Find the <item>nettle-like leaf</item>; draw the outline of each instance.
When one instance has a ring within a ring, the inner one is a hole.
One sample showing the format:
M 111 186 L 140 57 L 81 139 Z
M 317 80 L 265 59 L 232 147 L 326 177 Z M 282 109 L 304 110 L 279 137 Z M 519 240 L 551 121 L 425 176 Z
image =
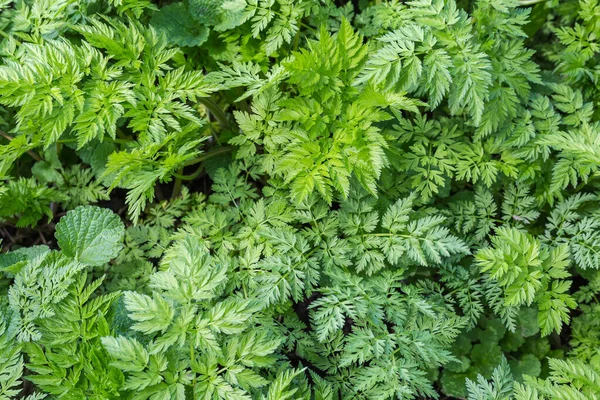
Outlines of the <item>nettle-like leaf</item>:
M 123 245 L 124 232 L 125 228 L 119 216 L 107 209 L 91 206 L 80 206 L 67 213 L 56 226 L 56 239 L 64 254 L 82 263 L 92 266 L 100 266 L 116 258 Z
M 209 33 L 209 28 L 201 23 L 193 17 L 189 8 L 183 3 L 173 3 L 163 7 L 153 15 L 151 22 L 154 27 L 160 32 L 165 34 L 169 42 L 181 46 L 200 46 L 208 39 Z

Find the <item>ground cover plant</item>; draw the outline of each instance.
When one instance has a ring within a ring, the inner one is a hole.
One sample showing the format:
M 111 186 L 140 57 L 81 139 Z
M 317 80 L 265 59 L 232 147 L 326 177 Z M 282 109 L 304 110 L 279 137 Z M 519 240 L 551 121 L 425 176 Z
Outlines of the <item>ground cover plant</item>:
M 250 400 L 423 399 L 600 399 L 600 31 L 599 0 L 416 0 L 412 1 L 250 0 L 0 0 L 0 399 Z

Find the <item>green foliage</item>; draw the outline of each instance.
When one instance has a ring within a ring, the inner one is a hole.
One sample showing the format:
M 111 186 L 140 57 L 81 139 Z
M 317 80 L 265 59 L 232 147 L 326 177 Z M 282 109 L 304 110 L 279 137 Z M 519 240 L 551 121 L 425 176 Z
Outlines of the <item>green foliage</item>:
M 163 32 L 170 43 L 180 46 L 197 46 L 201 45 L 208 39 L 209 29 L 205 26 L 199 25 L 197 20 L 193 18 L 188 8 L 182 3 L 173 3 L 160 9 L 152 18 L 151 23 L 159 32 Z
M 511 373 L 505 358 L 495 370 L 491 382 L 487 382 L 483 376 L 479 375 L 476 383 L 471 381 L 467 381 L 469 392 L 468 400 L 492 399 L 513 400 L 538 400 L 561 399 L 597 399 L 600 387 L 598 383 L 599 377 L 597 364 L 586 364 L 578 360 L 568 360 L 549 359 L 550 376 L 545 380 L 526 377 L 525 384 L 516 383 L 514 393 Z
M 600 392 L 600 130 L 599 1 L 471 0 L 358 1 L 302 0 L 101 0 L 0 0 L 0 321 L 0 399 L 120 399 L 309 400 L 454 398 L 483 399 L 597 399 Z
M 468 399 L 471 400 L 504 400 L 509 398 L 513 390 L 512 376 L 511 375 L 506 358 L 502 358 L 501 364 L 493 371 L 491 384 L 489 383 L 480 375 L 478 375 L 477 383 L 467 379 L 467 386 L 469 394 Z
M 482 273 L 486 273 L 486 280 L 492 285 L 498 285 L 502 293 L 503 301 L 494 298 L 493 303 L 494 308 L 509 310 L 524 305 L 529 306 L 535 302 L 539 310 L 538 320 L 543 336 L 554 330 L 560 332 L 563 323 L 569 323 L 568 308 L 576 308 L 576 303 L 568 293 L 571 282 L 563 279 L 571 277 L 566 269 L 569 263 L 567 245 L 562 245 L 551 250 L 543 247 L 532 237 L 515 228 L 498 228 L 492 240 L 492 247 L 481 249 L 474 258 Z M 508 321 L 510 311 L 502 311 Z
M 509 357 L 508 368 L 515 380 L 522 381 L 524 375 L 539 376 L 541 372 L 542 362 L 549 353 L 550 347 L 548 343 L 537 335 L 539 331 L 536 310 L 531 308 L 523 308 L 516 317 L 516 328 L 515 332 L 508 331 L 500 319 L 485 316 L 479 319 L 478 325 L 467 333 L 456 340 L 451 349 L 456 361 L 447 364 L 442 372 L 440 382 L 445 393 L 457 397 L 466 397 L 471 390 L 471 386 L 465 386 L 465 378 L 474 380 L 480 376 L 489 378 L 494 376 L 496 366 L 500 363 L 504 356 Z M 512 388 L 512 378 L 510 382 Z
M 40 184 L 33 178 L 21 178 L 9 182 L 0 193 L 0 218 L 15 218 L 17 221 L 15 225 L 19 227 L 32 226 L 36 225 L 43 217 L 51 218 L 53 214 L 50 205 L 52 202 L 59 201 L 64 199 L 64 195 L 52 187 L 46 187 Z
M 109 210 L 90 206 L 80 206 L 67 213 L 56 226 L 56 239 L 64 254 L 82 263 L 93 266 L 103 265 L 117 256 L 121 249 L 124 233 L 124 226 L 120 219 Z

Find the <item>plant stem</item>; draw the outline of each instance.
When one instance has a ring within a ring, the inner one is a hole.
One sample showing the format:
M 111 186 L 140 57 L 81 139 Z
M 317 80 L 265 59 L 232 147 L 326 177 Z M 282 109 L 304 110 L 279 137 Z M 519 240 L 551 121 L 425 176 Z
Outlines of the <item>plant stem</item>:
M 220 147 L 212 151 L 205 153 L 201 156 L 197 158 L 191 160 L 185 163 L 185 166 L 188 166 L 197 164 L 211 158 L 221 154 L 225 154 L 230 152 L 233 151 L 233 147 L 228 146 L 226 147 Z
M 114 143 L 125 144 L 134 142 L 134 139 L 119 139 L 117 138 L 115 139 L 110 138 L 108 139 Z M 57 143 L 73 143 L 77 142 L 78 139 L 60 139 L 55 142 Z
M 541 2 L 545 0 L 520 0 L 519 3 L 520 6 L 527 6 L 536 4 Z
M 189 161 L 175 173 L 171 175 L 176 178 L 174 184 L 171 199 L 178 197 L 181 191 L 182 184 L 184 180 L 192 180 L 197 178 L 201 173 L 203 169 L 203 165 L 200 165 L 195 172 L 189 175 L 182 175 L 184 166 L 194 165 L 211 158 L 221 154 L 225 154 L 232 151 L 234 147 L 221 147 L 214 150 L 210 152 L 203 154 L 202 156 Z
M 21 46 L 22 43 L 18 40 L 8 33 L 2 30 L 0 30 L 0 36 L 1 36 L 7 39 L 13 39 L 17 45 L 17 46 Z
M 117 139 L 119 138 L 112 139 L 111 137 L 112 142 L 117 143 L 124 144 L 131 143 L 135 140 L 129 139 Z
M 226 115 L 217 103 L 210 97 L 206 97 L 204 98 L 200 98 L 199 101 L 202 104 L 210 111 L 220 124 L 221 128 L 228 131 L 231 127 Z
M 180 178 L 176 178 L 173 188 L 171 196 L 171 200 L 172 200 L 178 197 L 181 191 L 182 183 L 182 179 Z M 178 174 L 174 174 L 174 176 L 179 175 L 183 172 L 183 168 L 179 169 Z
M 300 30 L 298 30 L 298 31 L 294 38 L 293 47 L 293 51 L 297 51 L 299 46 L 300 36 Z
M 173 176 L 181 180 L 190 181 L 195 179 L 200 175 L 203 170 L 204 166 L 200 165 L 196 170 L 196 171 L 189 175 L 182 175 L 178 173 L 174 173 Z
M 42 161 L 42 158 L 34 152 L 28 149 L 27 154 L 29 154 L 34 160 L 38 161 Z M 14 139 L 13 137 L 9 135 L 2 131 L 0 131 L 0 136 L 2 136 L 8 140 L 11 141 Z

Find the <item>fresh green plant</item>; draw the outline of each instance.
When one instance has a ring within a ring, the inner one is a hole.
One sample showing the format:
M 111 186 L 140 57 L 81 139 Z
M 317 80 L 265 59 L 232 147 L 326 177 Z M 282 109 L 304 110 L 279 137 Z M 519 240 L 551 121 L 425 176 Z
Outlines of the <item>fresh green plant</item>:
M 0 399 L 104 399 L 305 400 L 457 398 L 467 399 L 596 399 L 600 390 L 600 111 L 600 2 L 596 0 L 376 0 L 0 0 L 0 323 Z

